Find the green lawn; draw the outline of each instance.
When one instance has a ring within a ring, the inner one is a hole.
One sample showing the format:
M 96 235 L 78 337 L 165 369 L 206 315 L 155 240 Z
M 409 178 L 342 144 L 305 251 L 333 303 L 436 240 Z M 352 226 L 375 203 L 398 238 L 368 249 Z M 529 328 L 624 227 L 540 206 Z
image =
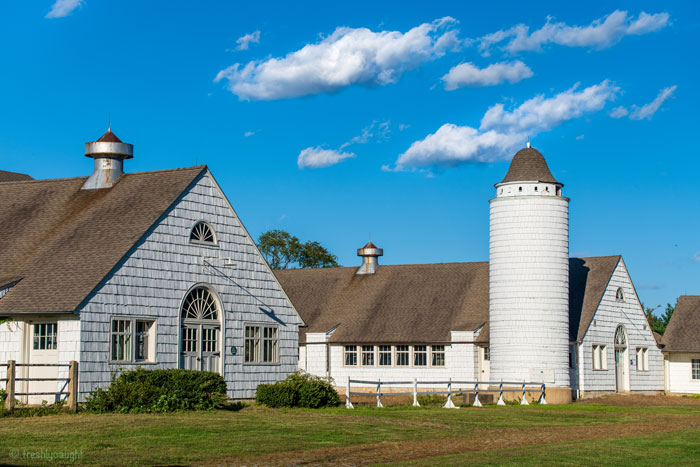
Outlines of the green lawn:
M 250 406 L 238 411 L 223 411 L 127 415 L 66 414 L 27 418 L 0 418 L 0 463 L 33 465 L 88 464 L 241 464 L 334 463 L 381 464 L 475 464 L 492 465 L 653 464 L 700 465 L 700 403 L 695 405 L 677 406 L 630 406 L 591 404 L 466 408 L 451 410 L 434 407 L 420 408 L 404 407 L 308 410 L 296 409 L 272 409 Z M 72 461 L 46 457 L 71 454 L 80 456 Z

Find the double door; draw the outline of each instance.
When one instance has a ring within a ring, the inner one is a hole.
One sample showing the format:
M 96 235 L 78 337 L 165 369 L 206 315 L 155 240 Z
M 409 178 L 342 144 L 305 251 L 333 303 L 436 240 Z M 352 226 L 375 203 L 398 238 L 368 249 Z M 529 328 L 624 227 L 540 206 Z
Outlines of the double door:
M 181 345 L 180 368 L 184 369 L 215 372 L 220 373 L 220 329 L 219 325 L 187 323 L 182 324 L 181 333 Z

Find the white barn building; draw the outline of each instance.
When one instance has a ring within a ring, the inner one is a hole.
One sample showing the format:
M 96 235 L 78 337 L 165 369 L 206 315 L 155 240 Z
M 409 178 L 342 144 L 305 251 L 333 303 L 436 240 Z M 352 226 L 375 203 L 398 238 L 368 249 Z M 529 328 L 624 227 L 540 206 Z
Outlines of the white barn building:
M 552 175 L 542 155 L 529 146 L 515 154 L 507 175 L 496 187 L 496 197 L 490 201 L 490 262 L 381 266 L 377 259 L 384 252 L 370 242 L 357 253 L 363 258 L 360 268 L 275 271 L 276 275 L 306 324 L 300 331 L 299 367 L 313 374 L 332 377 L 340 388 L 345 386 L 348 378 L 391 381 L 415 378 L 425 381 L 451 379 L 497 383 L 501 381 L 533 381 L 546 383 L 548 401 L 564 401 L 606 392 L 664 391 L 663 357 L 645 317 L 626 265 L 620 256 L 581 258 L 569 258 L 568 198 L 563 197 L 561 184 Z
M 133 148 L 109 131 L 96 142 L 86 144 L 86 156 L 94 159 L 95 169 L 90 177 L 42 180 L 8 172 L 0 172 L 0 237 L 0 317 L 11 318 L 0 326 L 0 362 L 51 363 L 79 362 L 79 394 L 81 400 L 97 387 L 108 384 L 113 373 L 138 366 L 149 368 L 183 368 L 219 372 L 224 378 L 231 398 L 251 398 L 258 384 L 280 380 L 297 368 L 298 328 L 303 323 L 207 166 L 139 173 L 123 173 L 124 160 L 133 157 Z M 65 377 L 65 368 L 21 366 L 16 377 Z M 49 392 L 61 390 L 60 383 L 44 382 L 18 382 L 17 392 Z M 24 401 L 33 402 L 52 398 L 38 395 Z
M 672 316 L 662 340 L 665 369 L 665 387 L 667 392 L 700 394 L 700 296 L 681 295 L 679 298 Z

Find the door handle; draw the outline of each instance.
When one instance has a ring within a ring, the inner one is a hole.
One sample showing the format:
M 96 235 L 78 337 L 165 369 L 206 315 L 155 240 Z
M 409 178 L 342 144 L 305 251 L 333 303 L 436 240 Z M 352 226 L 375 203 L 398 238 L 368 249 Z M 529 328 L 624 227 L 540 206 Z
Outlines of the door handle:
M 201 358 L 199 357 L 196 358 L 197 361 L 201 361 Z

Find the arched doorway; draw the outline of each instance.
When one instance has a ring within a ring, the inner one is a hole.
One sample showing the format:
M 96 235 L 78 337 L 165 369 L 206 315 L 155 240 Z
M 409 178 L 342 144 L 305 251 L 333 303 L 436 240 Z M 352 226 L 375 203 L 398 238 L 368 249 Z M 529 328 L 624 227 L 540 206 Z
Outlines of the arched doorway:
M 221 330 L 220 317 L 222 312 L 218 299 L 210 289 L 204 286 L 195 286 L 188 292 L 183 301 L 181 311 L 180 368 L 204 371 L 220 372 L 220 339 Z
M 624 392 L 629 391 L 629 367 L 627 337 L 626 329 L 621 324 L 616 328 L 614 340 L 615 356 L 615 366 L 616 388 L 616 392 Z

